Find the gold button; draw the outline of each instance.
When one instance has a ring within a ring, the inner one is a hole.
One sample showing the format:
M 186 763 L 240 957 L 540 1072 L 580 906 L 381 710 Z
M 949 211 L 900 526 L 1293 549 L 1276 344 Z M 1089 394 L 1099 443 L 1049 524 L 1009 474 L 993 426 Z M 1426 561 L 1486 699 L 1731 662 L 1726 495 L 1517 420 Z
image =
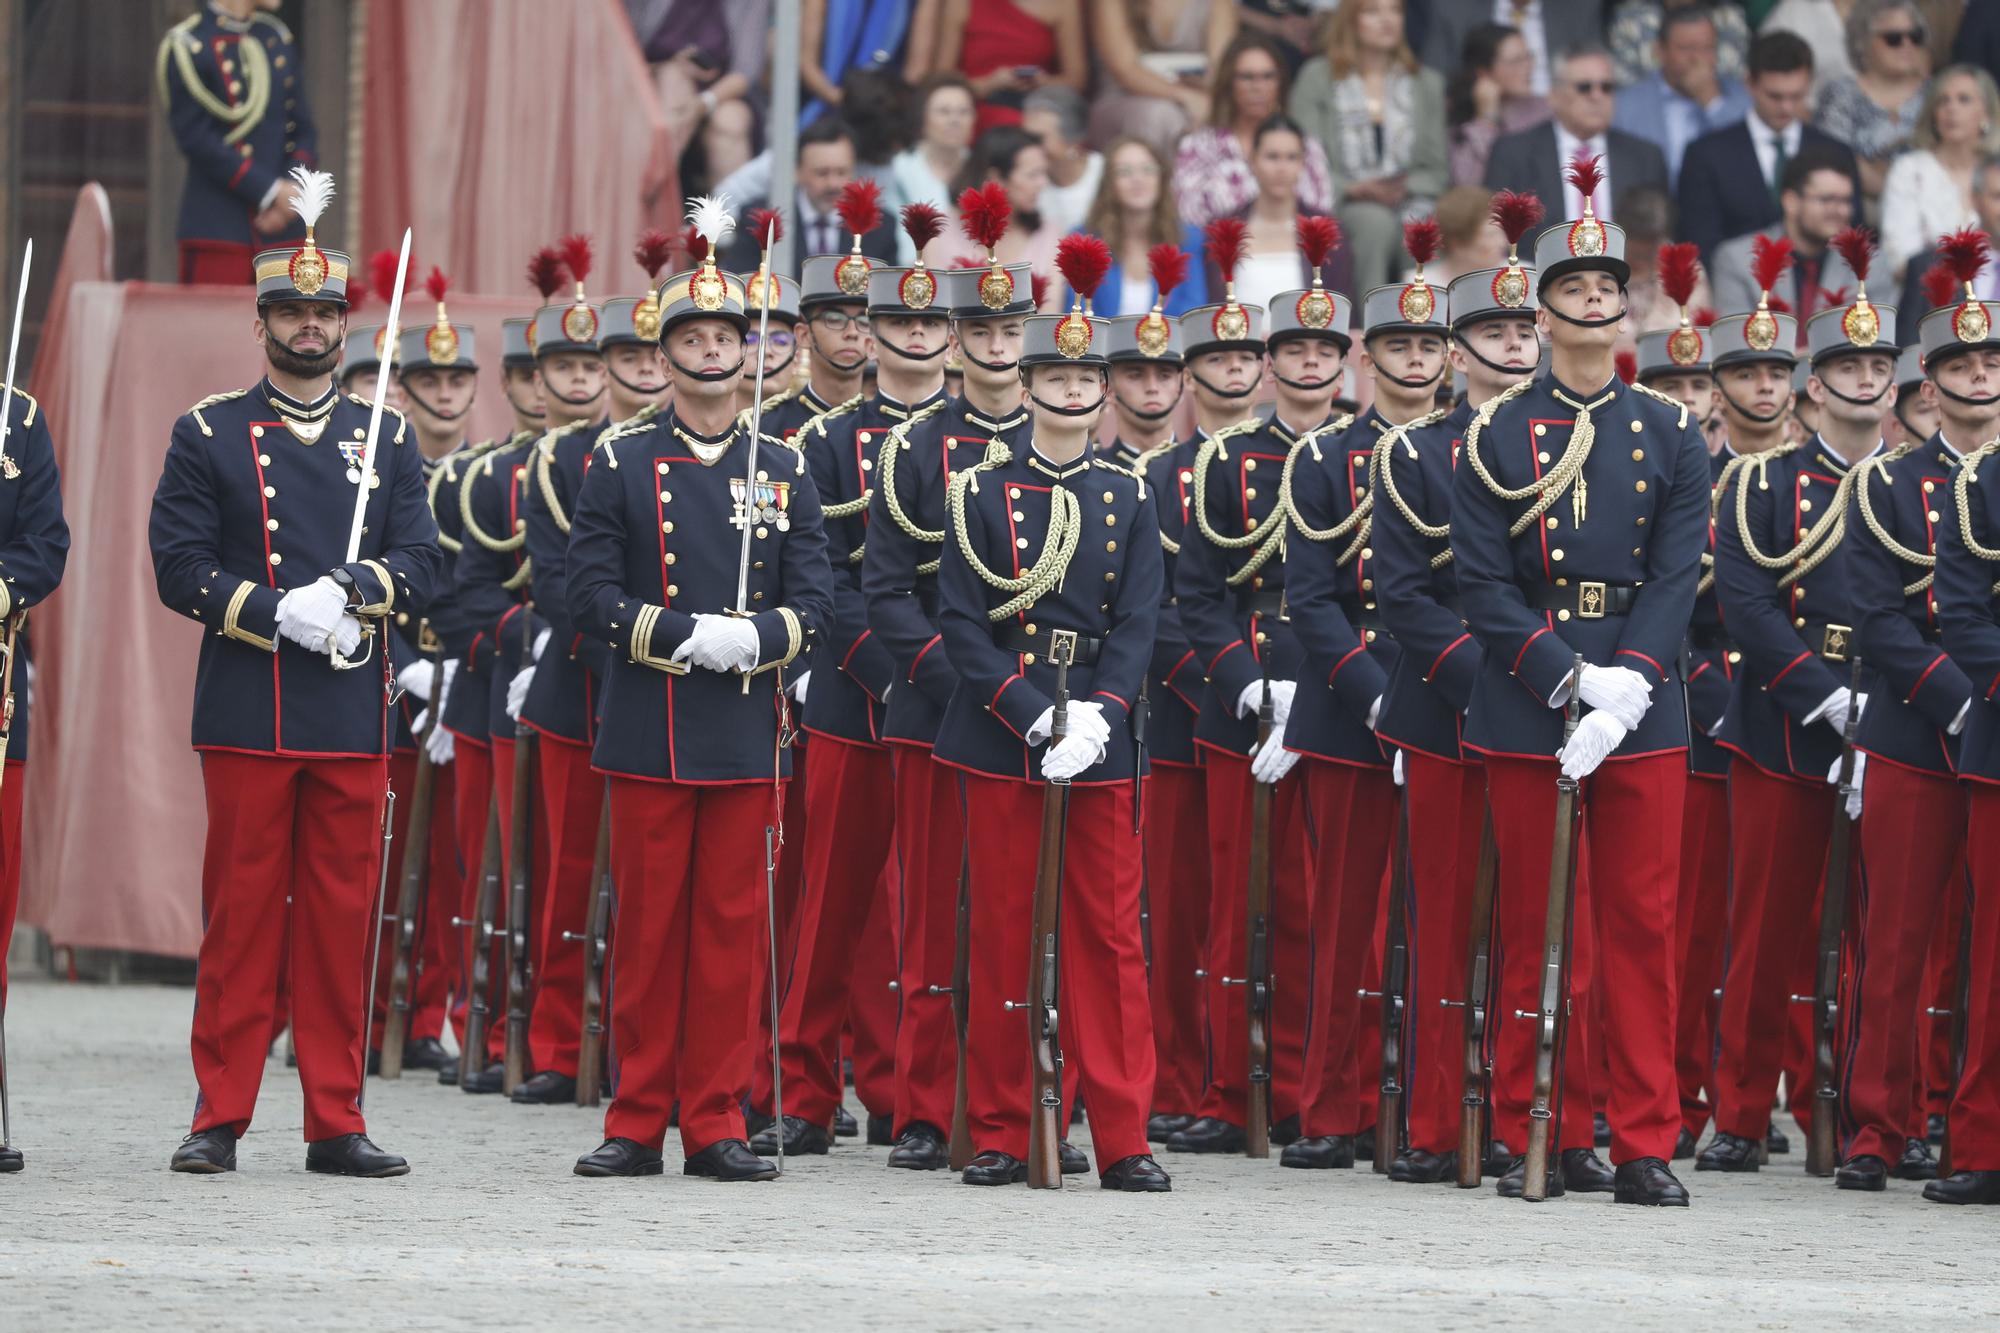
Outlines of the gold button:
M 1641 548 L 1633 548 L 1632 553 L 1633 557 L 1641 557 L 1643 553 Z
M 252 426 L 251 431 L 252 437 L 256 439 L 261 439 L 264 434 L 264 428 L 261 426 Z
M 1634 448 L 1631 453 L 1631 456 L 1634 461 L 1643 461 L 1645 455 L 1643 449 Z
M 1111 503 L 1114 499 L 1114 493 L 1107 490 L 1102 493 L 1102 498 L 1105 503 Z
M 767 471 L 760 469 L 756 475 L 757 480 L 762 481 L 766 481 L 769 479 Z
M 1253 457 L 1245 460 L 1243 469 L 1247 472 L 1254 472 L 1257 467 L 1257 460 Z
M 755 529 L 755 536 L 759 539 L 763 539 L 767 537 L 769 531 L 764 527 L 761 526 Z
M 1568 582 L 1567 578 L 1558 578 L 1554 581 L 1557 587 L 1568 587 Z
M 1801 498 L 1798 502 L 1798 507 L 1801 512 L 1810 512 L 1812 509 L 1812 503 L 1809 499 Z
M 1183 469 L 1180 474 L 1180 479 L 1183 483 L 1187 483 L 1193 481 L 1193 474 L 1191 470 Z
M 1538 461 L 1542 464 L 1549 464 L 1551 457 L 1547 451 L 1542 451 L 1537 454 Z
M 525 529 L 525 518 L 515 519 L 514 527 L 516 531 L 521 531 Z
M 1360 553 L 1360 558 L 1365 561 L 1373 559 L 1373 555 L 1372 548 L 1364 547 Z
M 1117 543 L 1114 541 L 1107 541 L 1105 549 L 1106 549 L 1107 553 L 1115 552 L 1117 548 Z
M 1261 589 L 1264 584 L 1264 577 L 1260 574 L 1253 577 L 1252 582 L 1253 589 Z
M 1810 476 L 1802 476 L 1799 481 L 1801 488 L 1810 486 L 1812 480 Z
M 1546 424 L 1536 423 L 1533 428 L 1533 432 L 1535 436 L 1540 437 L 1546 435 Z
M 1804 617 L 1796 617 L 1794 623 L 1796 628 L 1803 628 L 1806 623 Z
M 1642 479 L 1635 483 L 1635 490 L 1640 493 L 1644 493 L 1647 489 L 1647 482 Z
M 666 595 L 670 598 L 678 595 L 679 590 L 676 584 L 668 584 L 666 588 Z
M 1025 549 L 1028 545 L 1028 539 L 1025 537 L 1018 537 L 1016 541 L 1017 548 Z
M 1549 551 L 1551 561 L 1561 561 L 1564 557 L 1564 551 L 1560 548 L 1556 548 Z
M 1727 655 L 1727 659 L 1732 665 L 1741 663 L 1742 656 L 1740 651 L 1732 650 Z
M 1022 655 L 1023 665 L 1028 666 L 1034 665 L 1036 661 L 1036 655 L 1032 653 L 1027 653 Z
M 1555 516 L 1551 516 L 1546 519 L 1546 525 L 1547 529 L 1554 530 L 1559 526 L 1559 521 Z
M 752 601 L 761 601 L 764 597 L 764 593 L 761 591 L 757 591 L 752 594 Z
M 1116 572 L 1107 571 L 1104 576 L 1104 581 L 1109 582 L 1115 581 L 1116 576 Z
M 874 459 L 865 457 L 860 460 L 860 466 L 863 471 L 867 471 L 872 470 Z
M 1364 578 L 1361 585 L 1364 591 L 1370 591 L 1373 587 L 1373 579 Z
M 400 626 L 407 626 L 409 619 L 408 612 L 398 612 L 396 618 L 396 623 Z
M 266 454 L 259 454 L 259 465 L 263 467 L 267 467 L 271 466 L 272 461 L 270 456 Z
M 1935 488 L 1935 483 L 1931 481 L 1927 480 L 1923 484 L 1923 491 L 1927 494 L 1932 493 Z
M 668 472 L 668 464 L 664 462 L 660 462 L 656 465 L 657 471 L 661 475 L 666 475 Z
M 279 529 L 279 521 L 275 519 L 268 519 L 266 525 L 268 531 L 275 531 Z
M 1034 636 L 1037 632 L 1037 627 L 1032 623 L 1028 623 L 1024 625 L 1024 633 L 1029 636 Z
M 1367 457 L 1363 456 L 1357 456 L 1352 459 L 1352 466 L 1356 468 L 1364 468 L 1367 462 Z
M 1377 631 L 1370 629 L 1365 631 L 1365 642 L 1372 643 L 1376 641 L 1377 635 Z
M 1257 492 L 1255 488 L 1246 488 L 1245 493 L 1246 500 L 1252 499 L 1256 498 Z
M 282 554 L 278 552 L 272 552 L 269 556 L 269 563 L 274 566 L 282 564 Z
M 1638 517 L 1635 521 L 1637 526 L 1644 526 L 1648 520 L 1643 515 Z
M 1022 511 L 1014 510 L 1011 516 L 1015 522 L 1020 522 L 1025 521 L 1025 515 Z
M 660 491 L 660 499 L 662 503 L 667 503 L 671 501 L 671 493 L 666 491 Z
M 276 494 L 275 488 L 267 485 L 263 489 L 263 493 L 266 498 L 274 498 Z
M 666 565 L 671 566 L 677 564 L 677 553 L 673 552 L 666 552 L 663 558 Z
M 1017 500 L 1021 498 L 1022 492 L 1019 487 L 1010 487 L 1008 493 L 1010 499 Z
M 1635 419 L 1630 422 L 1630 430 L 1634 433 L 1640 433 L 1643 429 L 1643 423 L 1639 420 Z
M 675 526 L 672 521 L 667 521 L 662 523 L 662 529 L 663 533 L 670 534 L 674 532 Z
M 1570 611 L 1566 608 L 1558 610 L 1557 614 L 1558 620 L 1567 621 L 1570 617 Z
M 1938 511 L 1934 510 L 1927 510 L 1927 517 L 1930 522 L 1935 523 L 1940 520 L 1940 515 Z

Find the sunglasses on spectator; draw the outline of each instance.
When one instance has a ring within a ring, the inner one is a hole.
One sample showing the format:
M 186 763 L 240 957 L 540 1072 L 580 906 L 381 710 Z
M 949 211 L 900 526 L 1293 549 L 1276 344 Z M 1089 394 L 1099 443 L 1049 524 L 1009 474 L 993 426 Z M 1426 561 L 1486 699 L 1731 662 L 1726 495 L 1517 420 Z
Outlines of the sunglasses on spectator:
M 811 322 L 835 333 L 843 332 L 851 324 L 865 333 L 871 326 L 871 318 L 865 314 L 851 314 L 838 310 L 826 310 L 814 316 Z
M 1616 92 L 1616 81 L 1606 80 L 1604 81 L 1576 81 L 1571 84 L 1572 89 L 1578 94 L 1589 95 L 1594 93 L 1610 95 Z
M 1875 35 L 1885 44 L 1893 48 L 1898 48 L 1908 45 L 1914 46 L 1923 44 L 1927 37 L 1921 29 L 1907 28 L 1881 31 Z

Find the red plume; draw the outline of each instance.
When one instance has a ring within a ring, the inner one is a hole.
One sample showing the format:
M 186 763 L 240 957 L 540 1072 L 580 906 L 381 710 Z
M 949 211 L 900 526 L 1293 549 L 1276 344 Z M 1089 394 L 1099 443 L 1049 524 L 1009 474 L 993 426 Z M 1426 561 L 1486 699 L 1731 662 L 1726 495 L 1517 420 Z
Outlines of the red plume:
M 1441 245 L 1441 225 L 1432 217 L 1405 222 L 1403 230 L 1405 248 L 1414 262 L 1420 267 L 1434 259 Z
M 1049 291 L 1049 281 L 1046 276 L 1038 274 L 1031 274 L 1032 300 L 1038 308 L 1044 303 Z
M 1056 266 L 1074 293 L 1087 302 L 1093 297 L 1109 270 L 1112 257 L 1108 246 L 1101 238 L 1082 233 L 1073 233 L 1062 238 L 1057 245 Z
M 1622 349 L 1615 353 L 1614 362 L 1617 375 L 1622 382 L 1629 385 L 1636 379 L 1638 364 L 1636 351 L 1629 349 Z
M 1012 216 L 1012 207 L 1002 183 L 990 180 L 983 185 L 965 190 L 958 200 L 961 228 L 966 237 L 985 250 L 992 251 L 1007 232 Z
M 528 280 L 538 291 L 545 302 L 550 301 L 563 284 L 563 260 L 553 246 L 543 246 L 532 255 L 527 268 Z
M 1848 287 L 1843 286 L 1833 290 L 1819 289 L 1820 304 L 1824 307 L 1836 307 L 1845 305 L 1848 301 L 1849 291 Z
M 1792 264 L 1793 244 L 1787 236 L 1769 236 L 1760 234 L 1753 239 L 1752 277 L 1760 292 L 1770 292 Z
M 1705 306 L 1696 309 L 1690 313 L 1690 323 L 1697 327 L 1706 327 L 1712 325 L 1718 316 L 1716 309 Z
M 1587 201 L 1592 199 L 1603 178 L 1600 156 L 1584 154 L 1580 152 L 1567 169 L 1566 178 Z
M 901 212 L 901 221 L 903 229 L 912 242 L 920 259 L 925 247 L 942 233 L 945 223 L 944 215 L 935 207 L 926 203 L 919 202 L 906 205 Z
M 1241 219 L 1224 217 L 1210 221 L 1205 231 L 1205 251 L 1208 261 L 1215 265 L 1225 283 L 1232 281 L 1236 265 L 1247 249 L 1247 223 Z
M 1766 302 L 1766 307 L 1771 313 L 1778 314 L 1793 313 L 1791 303 L 1781 296 L 1769 295 Z
M 748 220 L 750 233 L 761 251 L 775 245 L 783 234 L 782 216 L 779 210 L 771 208 L 760 208 L 751 211 Z
M 880 184 L 871 178 L 861 177 L 851 181 L 844 187 L 835 207 L 846 230 L 855 235 L 866 235 L 880 225 L 881 213 L 880 203 L 881 189 Z
M 679 238 L 679 247 L 686 255 L 690 264 L 698 266 L 707 258 L 709 251 L 708 241 L 694 226 L 688 225 Z
M 394 294 L 400 252 L 391 248 L 376 251 L 370 258 L 370 284 L 375 296 L 387 306 Z
M 650 279 L 657 280 L 661 271 L 670 261 L 674 242 L 671 236 L 659 229 L 649 229 L 642 234 L 635 246 L 634 257 Z
M 1864 283 L 1868 276 L 1871 262 L 1878 249 L 1878 242 L 1875 233 L 1865 228 L 1850 226 L 1837 233 L 1831 240 L 1831 245 L 1843 258 L 1859 283 Z
M 1934 309 L 1956 304 L 1959 298 L 1958 284 L 1949 268 L 1943 262 L 1935 262 L 1925 270 L 1922 281 L 1924 293 L 1929 306 Z
M 1659 246 L 1656 264 L 1663 293 L 1677 306 L 1685 308 L 1692 298 L 1698 279 L 1699 246 L 1694 243 L 1670 243 Z
M 975 269 L 984 270 L 989 266 L 985 260 L 976 256 L 961 254 L 953 257 L 950 267 L 955 270 Z
M 361 309 L 366 303 L 367 293 L 366 288 L 359 285 L 350 284 L 347 294 L 347 317 L 351 320 Z
M 563 237 L 559 243 L 564 262 L 571 280 L 580 286 L 586 281 L 591 270 L 593 253 L 591 239 L 585 234 L 571 234 Z
M 425 282 L 425 290 L 433 301 L 443 304 L 449 287 L 449 279 L 438 267 L 433 266 Z
M 1973 282 L 1987 263 L 1989 252 L 1989 240 L 1984 232 L 1976 229 L 1966 229 L 1940 237 L 1937 248 L 1938 258 L 1957 283 L 1968 284 Z
M 1185 279 L 1189 262 L 1189 255 L 1177 246 L 1165 243 L 1152 247 L 1148 252 L 1148 264 L 1151 275 L 1158 289 L 1160 303 L 1164 304 L 1168 295 Z
M 1310 267 L 1316 273 L 1325 266 L 1342 239 L 1338 223 L 1330 216 L 1302 215 L 1297 218 L 1295 225 L 1296 240 Z
M 1502 190 L 1493 196 L 1489 214 L 1506 237 L 1511 247 L 1516 245 L 1545 217 L 1545 208 L 1539 197 L 1531 193 Z

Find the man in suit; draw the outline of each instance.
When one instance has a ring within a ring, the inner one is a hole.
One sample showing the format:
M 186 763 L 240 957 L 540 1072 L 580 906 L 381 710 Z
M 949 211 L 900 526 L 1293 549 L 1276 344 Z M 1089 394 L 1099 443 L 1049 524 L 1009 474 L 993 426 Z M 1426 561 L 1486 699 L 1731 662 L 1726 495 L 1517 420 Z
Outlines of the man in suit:
M 1594 216 L 1607 221 L 1616 216 L 1616 197 L 1639 187 L 1667 188 L 1665 157 L 1653 143 L 1611 128 L 1615 110 L 1615 68 L 1610 54 L 1600 45 L 1589 43 L 1570 48 L 1558 59 L 1549 95 L 1553 119 L 1498 139 L 1490 155 L 1484 183 L 1488 189 L 1510 188 L 1534 193 L 1545 202 L 1552 222 L 1582 217 L 1585 202 L 1564 176 L 1567 165 L 1581 153 L 1599 157 L 1603 178 L 1592 199 Z
M 1670 181 L 1676 183 L 1687 147 L 1697 137 L 1740 121 L 1749 111 L 1749 96 L 1741 82 L 1718 72 L 1718 32 L 1712 11 L 1698 3 L 1667 11 L 1661 20 L 1657 42 L 1658 68 L 1624 89 L 1618 96 L 1614 124 L 1620 130 L 1656 143 L 1666 158 Z
M 1847 225 L 1854 205 L 1853 187 L 1835 156 L 1814 152 L 1801 155 L 1787 165 L 1781 196 L 1782 218 L 1776 226 L 1726 240 L 1716 250 L 1710 271 L 1714 299 L 1719 309 L 1732 312 L 1754 308 L 1760 294 L 1751 276 L 1753 248 L 1758 235 L 1784 235 L 1792 241 L 1793 264 L 1772 289 L 1799 318 L 1801 331 L 1812 313 L 1834 303 L 1829 296 L 1854 287 L 1854 275 L 1837 252 L 1828 247 L 1832 237 Z
M 1712 272 L 1718 263 L 1715 251 L 1723 241 L 1780 222 L 1786 166 L 1807 153 L 1830 155 L 1853 183 L 1854 198 L 1860 196 L 1854 158 L 1850 147 L 1805 123 L 1814 73 L 1812 48 L 1801 38 L 1785 30 L 1762 34 L 1752 45 L 1748 62 L 1751 111 L 1741 122 L 1706 134 L 1688 147 L 1680 168 L 1677 192 L 1681 239 L 1697 243 Z M 1759 190 L 1749 183 L 1759 180 L 1768 188 Z
M 1557 80 L 1553 60 L 1569 43 L 1598 42 L 1603 34 L 1603 6 L 1590 0 L 1456 0 L 1430 6 L 1421 50 L 1424 63 L 1450 78 L 1460 72 L 1466 36 L 1476 27 L 1495 22 L 1518 28 L 1535 59 L 1534 92 L 1547 95 Z
M 844 253 L 850 240 L 835 209 L 842 192 L 855 176 L 856 152 L 852 130 L 839 117 L 828 114 L 800 132 L 797 151 L 795 200 L 783 211 L 804 256 Z M 727 272 L 753 273 L 759 264 L 759 239 L 747 224 L 748 208 L 765 206 L 767 198 L 730 201 L 747 205 L 720 263 Z M 898 258 L 894 216 L 886 215 L 862 240 L 862 252 L 880 264 L 894 264 Z

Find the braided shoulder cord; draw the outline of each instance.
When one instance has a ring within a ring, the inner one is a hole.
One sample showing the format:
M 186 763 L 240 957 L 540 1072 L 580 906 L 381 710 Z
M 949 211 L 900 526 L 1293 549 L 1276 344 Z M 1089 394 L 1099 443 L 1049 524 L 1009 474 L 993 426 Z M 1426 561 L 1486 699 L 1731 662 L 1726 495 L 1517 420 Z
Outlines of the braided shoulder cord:
M 1209 437 L 1198 450 L 1194 466 L 1192 508 L 1198 530 L 1213 544 L 1222 549 L 1242 550 L 1267 542 L 1273 532 L 1283 528 L 1284 512 L 1282 503 L 1260 524 L 1240 538 L 1226 536 L 1215 530 L 1208 516 L 1206 505 L 1206 482 L 1209 468 L 1216 457 L 1226 457 L 1224 441 L 1257 430 L 1262 423 L 1252 420 L 1228 428 Z
M 1886 470 L 1888 464 L 1901 458 L 1908 450 L 1908 446 L 1903 446 L 1885 456 L 1873 460 L 1863 468 L 1852 469 L 1849 476 L 1862 476 L 1854 487 L 1859 510 L 1869 531 L 1890 554 L 1901 561 L 1928 571 L 1914 582 L 1904 585 L 1903 594 L 1907 598 L 1926 590 L 1935 579 L 1935 555 L 1916 551 L 1901 544 L 1880 521 L 1873 507 L 1868 481 L 1863 472 L 1879 472 L 1886 485 L 1893 485 L 1893 479 Z
M 1557 481 L 1567 466 L 1579 443 L 1577 432 L 1573 432 L 1569 447 L 1557 468 L 1523 488 L 1511 490 L 1500 485 L 1487 469 L 1478 451 L 1479 439 L 1499 408 L 1527 391 L 1532 386 L 1533 380 L 1521 380 L 1481 406 L 1467 430 L 1463 445 L 1463 454 L 1480 480 L 1496 498 L 1511 502 L 1540 495 L 1539 507 L 1513 528 L 1509 535 L 1518 535 L 1558 497 Z
M 427 500 L 435 521 L 438 514 L 438 496 L 442 485 L 448 478 L 455 482 L 457 478 L 453 466 L 455 459 L 445 459 L 433 470 L 426 486 Z M 438 541 L 440 548 L 449 554 L 457 554 L 462 548 L 463 543 L 445 533 L 439 524 Z
M 520 549 L 525 541 L 525 529 L 518 530 L 506 539 L 495 538 L 480 527 L 474 515 L 472 495 L 476 478 L 482 475 L 492 475 L 495 459 L 503 451 L 495 450 L 484 457 L 475 465 L 468 468 L 461 482 L 459 492 L 459 504 L 463 530 L 477 541 L 482 547 L 495 552 L 511 552 Z
M 570 519 L 561 504 L 553 483 L 553 460 L 557 441 L 580 427 L 580 423 L 571 423 L 543 437 L 535 449 L 535 471 L 541 495 L 560 531 L 566 534 L 570 531 Z
M 988 611 L 989 620 L 996 623 L 1027 609 L 1060 582 L 1079 542 L 1082 526 L 1079 503 L 1073 493 L 1060 485 L 1051 487 L 1050 527 L 1043 549 L 1027 572 L 1016 579 L 995 573 L 981 561 L 971 544 L 965 517 L 967 491 L 976 487 L 977 473 L 1004 465 L 1006 458 L 995 458 L 991 449 L 986 461 L 955 476 L 947 491 L 947 506 L 960 550 L 977 575 L 992 588 L 1010 595 L 1010 600 Z
M 885 440 L 878 459 L 876 483 L 883 491 L 887 511 L 899 529 L 915 541 L 934 544 L 943 542 L 945 535 L 943 529 L 931 530 L 918 526 L 902 505 L 896 486 L 897 458 L 907 446 L 907 429 L 911 422 L 905 421 L 893 428 Z
M 797 437 L 803 438 L 809 430 L 824 437 L 825 431 L 823 423 L 826 419 L 844 414 L 858 408 L 864 401 L 864 397 L 858 394 L 842 402 L 806 418 L 796 432 Z
M 1712 530 L 1719 517 L 1723 500 L 1729 485 L 1735 475 L 1750 459 L 1750 455 L 1738 455 L 1728 460 L 1712 488 L 1710 502 L 1711 548 L 1712 544 Z M 1701 558 L 1702 573 L 1697 583 L 1697 596 L 1703 596 L 1712 590 L 1716 580 L 1715 559 L 1712 549 L 1703 551 Z
M 1677 410 L 1678 414 L 1677 429 L 1684 429 L 1688 423 L 1689 414 L 1687 405 L 1679 399 L 1642 383 L 1636 381 L 1628 386 L 1632 391 L 1657 400 Z
M 1754 471 L 1757 490 L 1768 490 L 1768 465 L 1771 460 L 1797 451 L 1803 442 L 1797 442 L 1745 457 L 1733 472 L 1725 471 L 1725 480 L 1736 483 L 1737 499 L 1735 508 L 1738 535 L 1747 555 L 1762 569 L 1787 571 L 1777 582 L 1780 589 L 1788 587 L 1827 559 L 1844 539 L 1847 502 L 1857 470 L 1852 468 L 1841 478 L 1827 512 L 1810 528 L 1805 531 L 1790 550 L 1778 556 L 1767 555 L 1756 545 L 1750 526 L 1748 509 L 1751 475 Z
M 1323 458 L 1317 443 L 1321 433 L 1342 434 L 1351 426 L 1354 417 L 1346 415 L 1334 422 L 1307 432 L 1298 438 L 1287 455 L 1280 479 L 1280 508 L 1300 535 L 1315 542 L 1329 542 L 1346 536 L 1358 526 L 1364 526 L 1372 510 L 1373 494 L 1364 496 L 1347 518 L 1330 527 L 1321 529 L 1312 528 L 1300 516 L 1295 502 L 1293 486 L 1296 462 L 1303 450 L 1310 449 L 1316 462 Z
M 1430 524 L 1421 517 L 1400 493 L 1394 478 L 1394 444 L 1401 436 L 1413 459 L 1418 455 L 1415 446 L 1406 440 L 1407 428 L 1400 427 L 1383 435 L 1370 462 L 1370 473 L 1375 494 L 1386 494 L 1391 504 L 1410 528 L 1426 539 L 1449 541 L 1450 521 L 1439 524 Z M 1433 570 L 1442 569 L 1454 560 L 1454 553 L 1448 545 L 1430 558 L 1429 567 Z M 1432 424 L 1449 413 L 1440 411 L 1410 424 L 1411 427 Z
M 1990 563 L 2000 563 L 2000 548 L 1985 547 L 1976 539 L 1971 518 L 1971 487 L 1980 464 L 2000 452 L 2000 439 L 1983 445 L 1962 459 L 1954 485 L 1954 499 L 1961 538 L 1969 552 L 1981 560 Z
M 1179 442 L 1171 438 L 1164 443 L 1142 452 L 1134 459 L 1131 469 L 1134 475 L 1143 480 L 1154 461 L 1162 457 L 1169 457 Z M 1163 522 L 1160 526 L 1160 541 L 1164 552 L 1168 555 L 1178 557 L 1181 547 L 1180 542 L 1168 536 Z M 1170 492 L 1170 488 L 1160 488 L 1163 496 Z

